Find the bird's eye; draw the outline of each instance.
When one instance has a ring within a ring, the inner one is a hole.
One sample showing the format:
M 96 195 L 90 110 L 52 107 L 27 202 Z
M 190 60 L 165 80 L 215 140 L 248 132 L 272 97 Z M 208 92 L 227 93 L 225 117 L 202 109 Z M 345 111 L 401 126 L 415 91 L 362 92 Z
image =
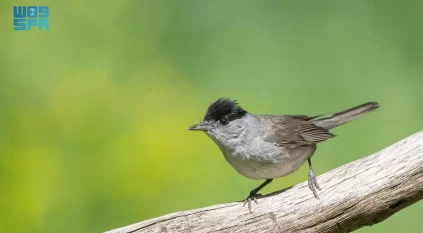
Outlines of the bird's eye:
M 219 120 L 220 124 L 224 125 L 228 124 L 228 123 L 227 119 L 223 118 L 224 119 Z

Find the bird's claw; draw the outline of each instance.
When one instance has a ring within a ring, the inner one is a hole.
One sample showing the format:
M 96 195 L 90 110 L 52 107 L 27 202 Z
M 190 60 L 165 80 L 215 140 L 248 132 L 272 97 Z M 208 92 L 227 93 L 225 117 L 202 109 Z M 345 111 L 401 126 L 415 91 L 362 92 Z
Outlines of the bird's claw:
M 253 201 L 257 204 L 258 204 L 257 199 L 257 197 L 261 196 L 261 194 L 254 193 L 250 193 L 250 195 L 245 199 L 243 203 L 243 208 L 248 202 L 248 207 L 250 215 L 252 213 L 251 208 L 251 201 Z
M 318 185 L 316 177 L 312 169 L 309 170 L 308 179 L 308 185 L 311 190 L 313 193 L 316 199 L 319 199 L 319 197 L 317 193 L 316 188 L 319 190 L 321 190 L 320 186 Z

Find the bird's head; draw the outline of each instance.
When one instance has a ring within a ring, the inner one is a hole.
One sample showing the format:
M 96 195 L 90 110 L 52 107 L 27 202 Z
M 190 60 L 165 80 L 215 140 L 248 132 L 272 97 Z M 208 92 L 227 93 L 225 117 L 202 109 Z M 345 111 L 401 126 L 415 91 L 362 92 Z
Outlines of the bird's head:
M 221 132 L 219 131 L 224 131 L 232 127 L 232 122 L 245 116 L 247 112 L 239 106 L 236 100 L 232 100 L 229 98 L 220 98 L 214 102 L 215 103 L 210 104 L 207 110 L 203 120 L 198 124 L 193 125 L 187 129 L 194 131 L 202 131 L 206 132 L 210 136 L 214 136 L 212 135 Z

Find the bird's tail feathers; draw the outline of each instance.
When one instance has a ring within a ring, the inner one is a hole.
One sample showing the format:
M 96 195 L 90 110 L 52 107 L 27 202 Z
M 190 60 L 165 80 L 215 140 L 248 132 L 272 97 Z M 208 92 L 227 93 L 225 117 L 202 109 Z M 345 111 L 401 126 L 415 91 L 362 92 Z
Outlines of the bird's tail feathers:
M 351 121 L 376 109 L 380 106 L 377 102 L 369 102 L 364 104 L 363 104 L 350 109 L 346 110 L 342 112 L 336 113 L 328 117 L 323 118 L 314 120 L 314 124 L 318 126 L 322 127 L 326 129 L 331 129 Z

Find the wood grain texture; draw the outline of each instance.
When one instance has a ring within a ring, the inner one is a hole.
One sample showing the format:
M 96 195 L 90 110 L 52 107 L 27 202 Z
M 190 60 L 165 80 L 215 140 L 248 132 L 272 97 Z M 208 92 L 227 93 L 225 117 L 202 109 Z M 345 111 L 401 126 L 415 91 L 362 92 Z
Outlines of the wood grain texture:
M 110 233 L 149 233 L 182 232 L 186 233 L 203 232 L 282 232 L 286 233 L 295 232 L 322 232 L 333 233 L 350 232 L 359 228 L 381 222 L 393 214 L 423 198 L 423 130 L 392 145 L 374 154 L 339 167 L 318 177 L 318 181 L 323 190 L 319 192 L 320 200 L 315 199 L 306 182 L 294 186 L 265 196 L 258 200 L 259 205 L 253 203 L 251 215 L 247 208 L 238 202 L 212 206 L 194 210 L 179 212 L 148 220 L 106 232 Z

